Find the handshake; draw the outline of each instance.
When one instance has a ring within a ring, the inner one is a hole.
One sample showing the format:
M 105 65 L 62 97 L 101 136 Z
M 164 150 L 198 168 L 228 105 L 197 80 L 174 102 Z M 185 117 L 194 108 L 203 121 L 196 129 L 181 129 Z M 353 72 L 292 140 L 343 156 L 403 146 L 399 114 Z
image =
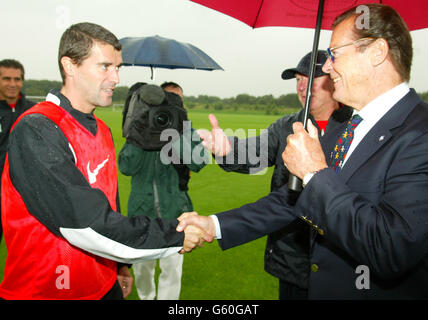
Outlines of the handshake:
M 203 246 L 204 242 L 212 242 L 216 235 L 216 230 L 214 222 L 212 218 L 198 215 L 196 212 L 184 212 L 178 219 L 180 223 L 178 225 L 176 230 L 179 232 L 185 232 L 185 237 L 183 247 L 179 253 L 191 252 L 194 248 Z M 212 131 L 209 131 L 201 129 L 197 131 L 201 138 L 203 146 L 217 156 L 225 156 L 233 150 L 227 137 L 221 128 L 219 127 L 217 118 L 210 113 L 209 118 L 212 127 Z
M 182 254 L 193 251 L 192 250 L 197 247 L 202 247 L 205 242 L 212 242 L 216 234 L 216 230 L 214 222 L 212 218 L 198 215 L 196 212 L 185 212 L 178 218 L 179 222 L 176 230 L 179 232 L 183 232 L 184 230 L 185 235 L 183 247 L 178 253 Z

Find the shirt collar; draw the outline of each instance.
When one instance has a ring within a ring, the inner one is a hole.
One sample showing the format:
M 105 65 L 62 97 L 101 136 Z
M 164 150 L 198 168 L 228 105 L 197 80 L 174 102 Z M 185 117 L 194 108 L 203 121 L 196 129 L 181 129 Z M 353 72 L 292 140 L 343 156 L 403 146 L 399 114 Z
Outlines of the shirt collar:
M 373 100 L 364 107 L 359 111 L 355 110 L 354 111 L 353 115 L 358 114 L 362 117 L 364 121 L 367 121 L 375 123 L 381 118 L 402 98 L 407 94 L 410 90 L 409 86 L 407 82 L 403 82 Z
M 48 101 L 60 106 L 68 111 L 72 108 L 71 104 L 69 101 L 59 90 L 55 89 L 51 89 L 47 95 L 46 97 L 46 101 Z
M 46 101 L 51 102 L 59 106 L 65 110 L 81 124 L 87 129 L 94 135 L 96 135 L 97 129 L 97 122 L 93 114 L 94 113 L 87 114 L 73 108 L 70 102 L 67 97 L 62 94 L 59 90 L 55 89 L 51 89 L 46 97 Z
M 92 112 L 88 114 L 82 112 L 72 107 L 72 106 L 68 98 L 61 93 L 60 90 L 55 89 L 51 89 L 47 95 L 45 100 L 53 103 L 61 107 L 70 113 L 76 113 L 81 114 L 84 116 L 92 118 L 93 116 L 93 112 Z

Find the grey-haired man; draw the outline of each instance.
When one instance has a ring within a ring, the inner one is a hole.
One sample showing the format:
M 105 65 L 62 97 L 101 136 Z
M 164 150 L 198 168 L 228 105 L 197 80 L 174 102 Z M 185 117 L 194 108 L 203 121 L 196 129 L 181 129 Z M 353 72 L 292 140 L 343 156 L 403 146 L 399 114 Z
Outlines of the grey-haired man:
M 268 127 L 266 131 L 259 136 L 242 139 L 235 137 L 227 137 L 219 126 L 214 114 L 209 116 L 213 131 L 198 130 L 205 147 L 213 152 L 223 170 L 244 173 L 254 173 L 264 169 L 268 166 L 275 166 L 271 182 L 271 191 L 275 191 L 288 182 L 289 173 L 285 166 L 281 155 L 286 146 L 288 135 L 293 133 L 292 126 L 294 122 L 303 120 L 303 108 L 301 111 L 283 116 Z M 309 228 L 305 222 L 296 219 L 291 225 L 268 236 L 265 254 L 265 270 L 274 276 L 279 278 L 279 299 L 283 300 L 292 299 L 307 299 L 308 276 L 310 271 L 309 254 Z M 352 113 L 351 108 L 341 106 L 332 96 L 334 88 L 333 83 L 327 74 L 322 71 L 322 67 L 326 60 L 325 51 L 318 51 L 310 107 L 310 120 L 317 125 L 319 134 L 323 136 L 326 130 L 330 130 L 349 119 Z M 311 51 L 299 60 L 297 67 L 284 70 L 281 76 L 284 80 L 296 78 L 296 90 L 300 103 L 304 106 L 306 97 L 310 65 Z M 250 162 L 257 157 L 249 155 L 252 151 L 259 155 L 257 162 Z M 245 163 L 240 159 L 246 159 Z

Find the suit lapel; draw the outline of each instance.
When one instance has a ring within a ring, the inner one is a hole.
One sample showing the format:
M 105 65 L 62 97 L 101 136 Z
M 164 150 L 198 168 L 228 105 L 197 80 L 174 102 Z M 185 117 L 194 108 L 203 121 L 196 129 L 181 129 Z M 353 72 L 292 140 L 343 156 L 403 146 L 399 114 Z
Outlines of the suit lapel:
M 366 135 L 351 155 L 340 172 L 341 177 L 345 183 L 355 172 L 360 167 L 375 153 L 389 140 L 393 137 L 392 129 L 401 126 L 410 113 L 420 101 L 419 97 L 412 88 L 411 91 L 393 106 L 375 125 Z
M 390 111 L 386 113 L 368 133 L 353 152 L 343 168 L 339 173 L 345 183 L 355 172 L 360 167 L 381 147 L 395 135 L 390 131 L 396 127 L 401 126 L 412 110 L 421 102 L 421 99 L 412 88 L 409 93 L 393 106 Z M 330 153 L 339 137 L 344 131 L 346 126 L 345 122 L 328 131 L 326 135 L 320 139 L 327 161 L 328 161 Z M 311 228 L 310 236 L 311 246 L 311 251 L 315 243 L 315 239 L 320 235 L 315 230 Z
M 378 149 L 382 147 L 392 136 L 388 127 L 384 126 L 380 123 L 377 123 L 367 134 L 354 151 L 341 170 L 339 174 L 341 175 L 342 179 L 346 182 L 360 166 L 366 162 Z

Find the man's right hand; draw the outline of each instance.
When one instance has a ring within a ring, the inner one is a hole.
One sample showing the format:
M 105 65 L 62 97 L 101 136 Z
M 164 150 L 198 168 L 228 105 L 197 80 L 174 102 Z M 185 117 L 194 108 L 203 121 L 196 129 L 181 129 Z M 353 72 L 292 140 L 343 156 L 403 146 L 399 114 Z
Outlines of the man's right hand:
M 212 128 L 211 132 L 203 129 L 197 130 L 197 132 L 200 136 L 202 140 L 202 144 L 205 148 L 209 150 L 216 156 L 225 156 L 231 152 L 232 148 L 231 143 L 222 129 L 219 127 L 217 118 L 213 114 L 209 114 L 209 118 Z
M 213 242 L 216 232 L 214 223 L 211 218 L 204 216 L 200 216 L 195 212 L 184 212 L 178 219 L 180 222 L 177 227 L 177 231 L 181 233 L 184 229 L 185 235 L 185 239 L 182 250 L 179 253 L 191 252 L 197 246 L 202 247 L 204 242 Z

